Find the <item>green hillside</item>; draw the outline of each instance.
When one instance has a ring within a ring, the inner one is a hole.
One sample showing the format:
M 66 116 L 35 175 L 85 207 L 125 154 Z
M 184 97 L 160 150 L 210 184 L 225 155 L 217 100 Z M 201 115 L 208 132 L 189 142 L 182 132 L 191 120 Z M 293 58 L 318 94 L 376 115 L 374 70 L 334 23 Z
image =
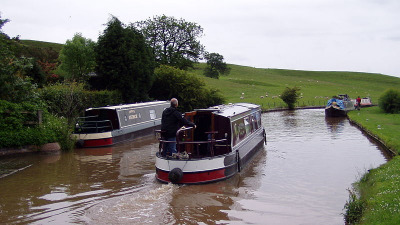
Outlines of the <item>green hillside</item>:
M 57 52 L 58 52 L 62 49 L 63 45 L 63 44 L 47 42 L 31 40 L 20 40 L 21 44 L 24 46 L 28 47 L 41 48 L 45 48 L 52 49 Z
M 46 42 L 30 40 L 19 40 L 17 43 L 17 47 L 16 54 L 19 56 L 32 57 L 43 62 L 54 63 L 58 61 L 59 53 L 61 50 L 63 46 L 62 44 Z
M 380 96 L 387 88 L 400 88 L 400 78 L 378 74 L 351 72 L 331 72 L 309 71 L 274 69 L 265 69 L 234 65 L 228 65 L 232 69 L 230 74 L 226 76 L 220 76 L 220 79 L 214 79 L 203 76 L 203 69 L 206 64 L 198 64 L 196 69 L 191 72 L 204 78 L 206 84 L 210 87 L 219 89 L 226 98 L 227 102 L 231 103 L 240 102 L 250 102 L 262 105 L 265 108 L 270 108 L 279 107 L 284 102 L 278 97 L 273 98 L 281 94 L 286 87 L 292 87 L 296 86 L 301 88 L 300 92 L 303 94 L 298 104 L 300 106 L 321 105 L 325 105 L 328 99 L 335 95 L 342 94 L 348 94 L 351 98 L 362 97 L 370 97 L 373 103 L 377 103 Z M 244 93 L 244 99 L 241 99 L 242 93 Z

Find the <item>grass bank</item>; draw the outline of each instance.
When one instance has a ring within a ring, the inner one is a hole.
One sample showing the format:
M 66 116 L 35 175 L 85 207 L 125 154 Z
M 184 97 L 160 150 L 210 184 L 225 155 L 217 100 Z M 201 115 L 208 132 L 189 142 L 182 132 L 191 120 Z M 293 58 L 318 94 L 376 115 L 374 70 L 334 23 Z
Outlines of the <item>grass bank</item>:
M 400 155 L 400 114 L 389 114 L 385 113 L 378 107 L 371 107 L 369 108 L 364 108 L 359 111 L 353 111 L 349 113 L 349 118 L 353 121 L 360 125 L 362 128 L 381 140 L 385 146 L 389 148 L 393 152 Z
M 361 218 L 357 215 L 350 215 L 359 219 L 358 224 L 399 224 L 400 218 L 400 156 L 396 156 L 387 163 L 375 169 L 371 170 L 362 177 L 359 182 L 355 183 L 354 186 L 358 194 L 357 200 L 352 203 L 362 208 Z M 364 108 L 360 111 L 353 111 L 349 113 L 349 118 L 371 134 L 378 138 L 388 147 L 398 155 L 400 152 L 400 114 L 386 114 L 377 107 L 370 108 Z M 360 211 L 356 212 L 349 212 L 360 214 Z

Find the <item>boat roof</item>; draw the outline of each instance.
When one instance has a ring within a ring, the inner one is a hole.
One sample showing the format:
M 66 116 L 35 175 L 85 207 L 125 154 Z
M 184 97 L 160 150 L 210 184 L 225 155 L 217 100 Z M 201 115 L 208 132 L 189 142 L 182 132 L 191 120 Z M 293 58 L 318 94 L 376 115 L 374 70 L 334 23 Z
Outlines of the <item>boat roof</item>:
M 220 105 L 212 107 L 205 109 L 195 109 L 195 111 L 206 112 L 206 111 L 210 112 L 210 111 L 217 115 L 219 115 L 225 117 L 230 117 L 259 108 L 260 106 L 255 104 L 249 103 L 237 103 L 231 104 L 232 103 L 225 105 Z
M 154 101 L 150 102 L 144 102 L 129 104 L 124 104 L 113 106 L 107 106 L 103 107 L 91 108 L 86 109 L 86 111 L 96 109 L 105 109 L 118 110 L 128 108 L 138 108 L 150 106 L 155 105 L 160 105 L 164 104 L 168 105 L 170 104 L 169 101 Z

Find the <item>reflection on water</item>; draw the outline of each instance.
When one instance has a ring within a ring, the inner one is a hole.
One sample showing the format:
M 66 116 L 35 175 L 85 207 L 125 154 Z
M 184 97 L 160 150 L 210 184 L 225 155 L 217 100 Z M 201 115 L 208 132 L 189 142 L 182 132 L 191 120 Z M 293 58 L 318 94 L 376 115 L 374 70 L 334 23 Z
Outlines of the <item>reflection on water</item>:
M 325 120 L 328 130 L 331 132 L 332 136 L 331 136 L 332 138 L 337 137 L 342 133 L 345 127 L 345 122 L 347 122 L 347 118 L 343 117 L 326 117 Z
M 230 179 L 212 184 L 180 186 L 158 183 L 155 179 L 154 156 L 158 149 L 156 139 L 152 136 L 106 148 L 80 149 L 59 155 L 33 155 L 7 158 L 0 161 L 19 161 L 22 166 L 30 165 L 15 174 L 0 179 L 0 220 L 7 224 L 200 224 L 343 224 L 342 209 L 348 197 L 347 189 L 366 170 L 386 162 L 379 146 L 367 138 L 344 118 L 325 118 L 323 110 L 300 110 L 268 113 L 262 116 L 263 124 L 266 129 L 268 142 L 245 170 Z

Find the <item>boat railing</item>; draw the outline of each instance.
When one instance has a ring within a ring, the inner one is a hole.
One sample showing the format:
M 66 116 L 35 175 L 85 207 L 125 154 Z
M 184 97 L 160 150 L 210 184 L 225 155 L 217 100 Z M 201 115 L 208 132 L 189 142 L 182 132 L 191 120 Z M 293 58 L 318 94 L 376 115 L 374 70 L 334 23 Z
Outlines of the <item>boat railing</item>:
M 88 119 L 92 119 L 98 117 L 96 116 L 90 116 L 86 117 L 79 117 L 76 124 L 75 129 L 75 133 L 97 133 L 111 131 L 114 129 L 110 120 L 86 120 Z
M 194 150 L 196 151 L 192 152 L 197 154 L 194 156 L 200 156 L 200 149 L 201 145 L 206 145 L 211 157 L 215 155 L 215 154 L 214 150 L 216 146 L 219 146 L 230 147 L 226 138 L 217 140 L 214 136 L 219 132 L 215 131 L 209 132 L 204 132 L 208 135 L 208 140 L 200 141 L 189 141 L 183 140 L 180 137 L 187 137 L 186 132 L 194 128 L 192 127 L 182 127 L 177 131 L 176 136 L 176 141 L 168 141 L 164 139 L 163 135 L 164 131 L 158 130 L 156 130 L 156 135 L 158 135 L 159 145 L 159 152 L 161 155 L 164 150 L 164 147 L 165 143 L 176 143 L 176 147 L 178 154 L 183 152 L 184 150 L 184 146 L 188 144 L 190 144 L 194 146 Z

